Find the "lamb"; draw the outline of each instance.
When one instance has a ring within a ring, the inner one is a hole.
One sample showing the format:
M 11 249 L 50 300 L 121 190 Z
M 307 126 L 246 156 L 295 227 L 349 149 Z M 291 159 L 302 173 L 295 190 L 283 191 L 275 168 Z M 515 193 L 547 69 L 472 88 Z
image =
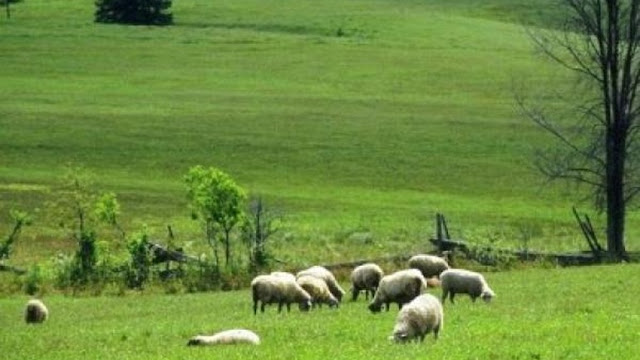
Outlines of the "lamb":
M 299 303 L 301 311 L 308 311 L 311 306 L 311 296 L 303 289 L 295 281 L 283 276 L 264 275 L 258 275 L 251 283 L 254 315 L 257 314 L 257 310 L 258 302 L 261 302 L 261 312 L 264 312 L 267 304 L 278 303 L 278 312 L 282 312 L 282 307 L 286 304 L 288 312 L 290 309 L 290 305 L 295 302 Z
M 447 261 L 443 258 L 437 256 L 424 254 L 418 254 L 410 258 L 408 262 L 410 268 L 412 268 L 420 270 L 425 278 L 430 278 L 436 276 L 440 276 L 441 273 L 449 268 Z
M 496 295 L 488 285 L 484 277 L 479 273 L 462 269 L 450 269 L 443 272 L 440 277 L 442 289 L 442 303 L 444 303 L 448 295 L 452 304 L 454 301 L 454 296 L 458 293 L 468 293 L 474 303 L 476 298 L 480 297 L 486 302 L 490 302 L 493 297 Z
M 438 298 L 430 294 L 422 294 L 403 307 L 398 314 L 395 326 L 391 338 L 397 342 L 407 342 L 413 340 L 423 342 L 426 335 L 433 332 L 437 341 L 439 332 L 443 327 L 444 316 L 443 312 L 443 308 Z
M 231 330 L 222 331 L 212 335 L 198 335 L 191 338 L 187 344 L 188 346 L 209 345 L 245 344 L 258 345 L 260 344 L 260 340 L 259 336 L 250 330 L 242 329 L 233 329 Z
M 49 313 L 47 308 L 41 300 L 36 299 L 32 299 L 27 302 L 25 310 L 25 320 L 27 324 L 32 324 L 41 323 L 47 320 Z
M 381 280 L 378 288 L 371 303 L 367 307 L 374 313 L 380 312 L 384 303 L 388 312 L 390 307 L 390 303 L 394 302 L 398 304 L 400 310 L 404 304 L 409 302 L 426 290 L 427 285 L 425 279 L 419 270 L 413 269 L 406 269 L 384 276 Z
M 352 300 L 356 301 L 360 291 L 365 290 L 365 299 L 369 300 L 369 293 L 371 293 L 371 297 L 373 298 L 380 281 L 384 274 L 383 270 L 376 263 L 367 263 L 356 267 L 351 273 L 352 293 Z
M 339 302 L 331 293 L 325 281 L 316 277 L 308 275 L 303 275 L 297 279 L 297 283 L 306 291 L 308 292 L 312 299 L 312 307 L 319 306 L 324 303 L 328 304 L 331 307 L 339 307 Z
M 309 275 L 314 276 L 321 279 L 325 281 L 330 291 L 335 298 L 340 302 L 345 292 L 340 286 L 336 280 L 333 274 L 327 269 L 321 266 L 314 266 L 304 270 L 297 273 L 296 277 L 300 277 L 305 275 Z

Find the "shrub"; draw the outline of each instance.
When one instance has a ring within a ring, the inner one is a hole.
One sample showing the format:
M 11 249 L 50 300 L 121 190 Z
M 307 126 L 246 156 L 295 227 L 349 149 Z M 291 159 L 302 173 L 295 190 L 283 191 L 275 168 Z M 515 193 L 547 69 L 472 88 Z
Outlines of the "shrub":
M 96 0 L 95 22 L 104 23 L 113 23 L 137 25 L 169 25 L 173 23 L 173 18 L 169 10 L 172 4 L 172 0 Z
M 23 283 L 23 289 L 25 293 L 31 295 L 35 295 L 40 292 L 41 292 L 43 280 L 43 275 L 42 270 L 40 266 L 36 264 L 30 268 L 30 269 L 27 273 Z
M 143 234 L 130 242 L 128 246 L 128 250 L 130 255 L 130 260 L 125 273 L 125 280 L 128 287 L 133 288 L 142 289 L 145 283 L 150 280 L 152 260 L 151 261 L 151 256 L 147 234 Z

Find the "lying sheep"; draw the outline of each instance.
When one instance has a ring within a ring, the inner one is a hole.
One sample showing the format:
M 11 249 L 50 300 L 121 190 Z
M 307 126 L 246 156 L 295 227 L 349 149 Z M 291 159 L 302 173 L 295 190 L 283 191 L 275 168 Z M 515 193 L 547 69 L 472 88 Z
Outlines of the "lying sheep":
M 436 276 L 440 276 L 441 273 L 449 268 L 447 261 L 443 258 L 437 256 L 424 254 L 419 254 L 411 257 L 408 262 L 410 268 L 412 268 L 420 270 L 425 278 L 430 278 Z
M 399 271 L 383 277 L 380 282 L 377 290 L 372 301 L 368 307 L 373 313 L 380 312 L 384 303 L 388 312 L 391 302 L 397 303 L 400 310 L 403 305 L 409 302 L 426 290 L 427 285 L 425 279 L 419 270 L 413 269 L 408 269 Z
M 444 314 L 442 305 L 436 296 L 429 294 L 422 294 L 414 299 L 402 308 L 399 312 L 393 332 L 392 339 L 397 342 L 407 342 L 415 339 L 422 342 L 428 333 L 433 332 L 437 341 L 439 332 L 443 327 Z
M 290 311 L 290 305 L 295 302 L 299 303 L 301 311 L 308 311 L 311 306 L 311 296 L 303 289 L 295 281 L 282 276 L 264 275 L 260 275 L 253 279 L 251 285 L 253 300 L 253 306 L 254 314 L 257 313 L 258 302 L 261 302 L 261 312 L 265 312 L 265 306 L 268 304 L 278 303 L 278 312 L 281 312 L 283 305 L 287 305 L 287 310 Z
M 297 279 L 297 283 L 306 291 L 308 292 L 312 299 L 312 307 L 319 306 L 324 303 L 329 305 L 331 307 L 338 307 L 339 303 L 337 299 L 332 295 L 325 281 L 316 277 L 308 275 L 303 275 Z
M 300 277 L 305 275 L 309 275 L 314 276 L 321 279 L 325 281 L 330 291 L 337 300 L 341 301 L 345 291 L 342 289 L 332 273 L 327 269 L 321 266 L 314 266 L 304 270 L 297 273 L 296 277 Z
M 495 294 L 488 285 L 484 277 L 480 273 L 462 269 L 451 269 L 443 272 L 440 277 L 442 289 L 442 303 L 444 303 L 448 295 L 452 304 L 454 301 L 454 295 L 460 293 L 469 294 L 473 302 L 475 302 L 476 298 L 480 297 L 486 302 L 490 302 L 493 297 L 495 297 Z
M 27 302 L 25 310 L 25 320 L 27 324 L 32 324 L 41 323 L 47 320 L 49 313 L 47 308 L 41 300 L 36 299 L 32 299 Z
M 198 335 L 191 338 L 187 344 L 188 346 L 209 345 L 245 344 L 257 345 L 260 344 L 260 340 L 259 336 L 250 330 L 240 329 L 233 329 L 231 330 L 222 331 L 212 335 Z
M 371 293 L 371 297 L 373 297 L 384 274 L 383 270 L 376 263 L 366 263 L 355 268 L 352 272 L 350 277 L 352 286 L 352 300 L 356 301 L 360 291 L 364 290 L 366 299 L 369 300 L 369 293 Z

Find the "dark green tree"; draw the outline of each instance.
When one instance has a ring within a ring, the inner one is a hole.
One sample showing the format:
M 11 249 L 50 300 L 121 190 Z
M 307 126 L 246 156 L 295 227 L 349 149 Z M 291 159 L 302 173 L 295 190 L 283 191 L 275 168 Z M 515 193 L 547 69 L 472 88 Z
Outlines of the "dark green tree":
M 95 22 L 104 23 L 130 24 L 133 25 L 171 25 L 173 22 L 173 17 L 169 10 L 172 4 L 172 0 L 96 0 Z

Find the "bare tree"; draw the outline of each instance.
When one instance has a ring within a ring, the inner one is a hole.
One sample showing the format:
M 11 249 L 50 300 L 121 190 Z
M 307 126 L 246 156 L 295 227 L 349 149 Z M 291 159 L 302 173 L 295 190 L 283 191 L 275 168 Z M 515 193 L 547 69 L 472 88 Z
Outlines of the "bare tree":
M 529 107 L 520 98 L 518 101 L 526 116 L 555 137 L 561 145 L 554 151 L 539 152 L 537 167 L 550 179 L 564 179 L 574 181 L 590 188 L 590 195 L 599 210 L 606 212 L 607 228 L 607 251 L 612 258 L 620 260 L 627 258 L 624 240 L 626 208 L 640 191 L 640 145 L 638 141 L 640 113 L 637 96 L 640 80 L 640 0 L 558 0 L 565 11 L 562 31 L 540 31 L 530 32 L 532 38 L 539 49 L 557 63 L 574 72 L 587 87 L 589 96 L 583 97 L 576 109 L 573 126 L 569 127 L 558 118 L 552 118 L 543 111 Z

